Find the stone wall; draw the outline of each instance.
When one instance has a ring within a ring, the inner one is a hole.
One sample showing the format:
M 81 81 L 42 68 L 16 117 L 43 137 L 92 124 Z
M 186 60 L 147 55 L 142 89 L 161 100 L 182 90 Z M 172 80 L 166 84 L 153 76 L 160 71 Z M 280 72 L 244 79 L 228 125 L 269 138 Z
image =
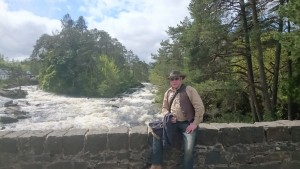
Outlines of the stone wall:
M 72 129 L 68 130 L 54 131 L 0 131 L 0 169 L 143 169 L 149 168 L 150 152 L 149 144 L 152 140 L 152 136 L 148 135 L 147 126 L 140 126 L 131 128 L 123 127 L 114 128 L 109 131 L 103 130 Z M 208 169 L 300 169 L 300 121 L 277 121 L 275 122 L 265 122 L 252 124 L 232 123 L 228 124 L 222 123 L 200 124 L 198 140 L 195 149 L 195 168 Z M 176 149 L 171 152 L 165 154 L 165 160 L 164 169 L 175 169 L 180 168 L 182 150 Z

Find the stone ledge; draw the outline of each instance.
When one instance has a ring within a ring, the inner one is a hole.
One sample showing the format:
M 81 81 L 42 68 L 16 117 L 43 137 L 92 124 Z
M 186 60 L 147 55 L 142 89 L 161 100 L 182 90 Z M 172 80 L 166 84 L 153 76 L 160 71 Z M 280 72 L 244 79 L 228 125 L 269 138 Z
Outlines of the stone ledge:
M 148 141 L 152 136 L 148 134 L 146 126 L 137 126 L 132 128 L 124 127 L 117 127 L 110 130 L 98 129 L 89 130 L 83 129 L 60 130 L 54 131 L 0 131 L 0 152 L 15 153 L 25 151 L 31 151 L 38 154 L 44 152 L 55 154 L 64 153 L 65 155 L 76 154 L 82 151 L 96 154 L 101 151 L 108 150 L 113 151 L 126 150 L 138 151 L 144 149 L 148 146 Z M 296 121 L 279 120 L 281 121 L 267 122 L 261 122 L 252 124 L 240 123 L 201 123 L 199 126 L 197 144 L 199 145 L 212 146 L 218 144 L 225 146 L 230 146 L 238 144 L 252 144 L 266 142 L 294 142 L 296 143 L 300 141 L 300 120 Z
M 35 168 L 40 169 L 63 168 L 69 169 L 104 168 L 114 169 L 115 168 L 134 169 L 149 168 L 150 156 L 151 151 L 149 143 L 153 137 L 147 132 L 148 128 L 145 126 L 137 126 L 132 128 L 122 127 L 114 128 L 110 130 L 104 129 L 77 129 L 46 131 L 0 131 L 0 168 Z M 299 167 L 300 155 L 299 151 L 300 147 L 299 135 L 300 131 L 300 121 L 276 121 L 251 124 L 239 123 L 210 123 L 212 124 L 200 123 L 198 131 L 198 137 L 195 149 L 196 155 L 195 165 L 197 168 L 228 169 L 248 169 L 270 168 L 293 169 Z M 170 154 L 166 154 L 166 169 L 171 169 L 178 168 L 182 163 L 181 159 L 182 149 L 176 149 Z M 275 133 L 278 129 L 279 133 Z

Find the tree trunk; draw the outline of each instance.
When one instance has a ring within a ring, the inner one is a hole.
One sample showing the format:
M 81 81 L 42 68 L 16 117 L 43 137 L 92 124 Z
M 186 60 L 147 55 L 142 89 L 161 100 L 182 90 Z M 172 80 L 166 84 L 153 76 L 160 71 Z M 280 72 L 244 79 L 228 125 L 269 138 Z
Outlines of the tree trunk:
M 241 14 L 243 22 L 244 35 L 245 43 L 245 48 L 246 52 L 245 57 L 247 65 L 247 72 L 249 88 L 249 96 L 250 94 L 249 100 L 250 102 L 252 115 L 254 120 L 257 121 L 263 121 L 262 116 L 259 110 L 258 109 L 258 104 L 256 96 L 255 88 L 254 83 L 254 78 L 252 60 L 250 44 L 250 40 L 249 36 L 247 20 L 245 6 L 244 0 L 240 0 Z
M 277 103 L 278 86 L 279 80 L 278 81 L 279 76 L 280 63 L 281 55 L 281 44 L 278 40 L 276 43 L 275 59 L 274 72 L 274 74 L 272 92 L 272 112 L 275 112 Z M 283 32 L 283 20 L 280 16 L 279 20 L 278 25 L 279 23 L 278 32 L 281 33 Z M 284 5 L 284 0 L 280 0 L 280 6 Z
M 293 100 L 290 87 L 289 85 L 288 90 L 289 90 L 288 93 L 288 120 L 293 120 L 294 116 L 293 118 L 293 110 L 292 108 Z M 290 59 L 291 53 L 289 50 L 288 55 L 289 59 L 288 60 L 288 81 L 290 82 L 292 78 L 292 60 Z M 288 33 L 290 33 L 291 27 L 291 25 L 289 21 L 288 22 Z
M 291 94 L 291 90 L 289 86 L 288 99 L 288 120 L 293 120 L 294 116 L 293 118 L 293 108 L 292 110 L 293 99 Z M 290 59 L 288 61 L 288 76 L 289 82 L 292 78 L 292 60 Z M 289 57 L 290 57 L 291 53 L 290 52 L 288 53 Z
M 254 28 L 255 33 L 254 36 L 254 40 L 256 45 L 257 51 L 257 57 L 259 69 L 260 83 L 262 92 L 262 96 L 263 100 L 265 113 L 270 113 L 272 119 L 275 119 L 275 115 L 273 111 L 272 112 L 271 101 L 268 91 L 268 87 L 267 83 L 265 70 L 264 65 L 264 59 L 262 46 L 261 41 L 261 34 L 259 26 L 257 13 L 256 4 L 256 0 L 251 0 L 249 1 L 251 5 L 252 11 L 253 20 L 252 20 Z

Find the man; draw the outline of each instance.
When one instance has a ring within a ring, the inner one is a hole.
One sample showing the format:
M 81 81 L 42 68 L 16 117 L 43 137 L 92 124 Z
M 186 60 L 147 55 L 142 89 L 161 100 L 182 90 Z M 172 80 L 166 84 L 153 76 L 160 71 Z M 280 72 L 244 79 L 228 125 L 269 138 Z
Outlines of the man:
M 171 121 L 176 127 L 178 132 L 180 133 L 183 139 L 184 152 L 183 169 L 193 169 L 193 150 L 195 143 L 197 130 L 199 123 L 203 121 L 204 107 L 203 102 L 195 88 L 182 84 L 182 80 L 186 77 L 178 71 L 171 71 L 168 78 L 171 87 L 165 92 L 163 101 L 162 112 L 165 116 L 170 111 L 173 115 Z M 161 139 L 157 139 L 156 137 L 153 137 L 152 158 L 152 165 L 150 169 L 161 169 L 163 160 L 162 150 L 163 148 Z M 175 95 L 174 99 L 171 98 Z M 176 95 L 176 91 L 178 92 Z

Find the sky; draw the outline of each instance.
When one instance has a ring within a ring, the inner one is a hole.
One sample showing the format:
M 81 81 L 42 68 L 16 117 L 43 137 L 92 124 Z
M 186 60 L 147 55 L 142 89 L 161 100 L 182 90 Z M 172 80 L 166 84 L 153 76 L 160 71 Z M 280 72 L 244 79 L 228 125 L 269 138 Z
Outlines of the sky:
M 113 39 L 114 37 L 125 46 L 127 50 L 131 50 L 143 61 L 148 63 L 152 62 L 151 57 L 151 53 L 156 54 L 162 40 L 168 39 L 167 31 L 169 26 L 173 27 L 180 23 L 184 18 L 189 16 L 188 6 L 191 0 L 0 0 L 0 52 L 7 60 L 22 60 L 29 57 L 37 40 L 45 33 L 51 35 L 53 33 L 61 30 L 61 20 L 65 14 L 69 13 L 71 17 L 75 22 L 79 16 L 83 16 L 89 29 L 94 29 L 103 30 L 109 33 Z

